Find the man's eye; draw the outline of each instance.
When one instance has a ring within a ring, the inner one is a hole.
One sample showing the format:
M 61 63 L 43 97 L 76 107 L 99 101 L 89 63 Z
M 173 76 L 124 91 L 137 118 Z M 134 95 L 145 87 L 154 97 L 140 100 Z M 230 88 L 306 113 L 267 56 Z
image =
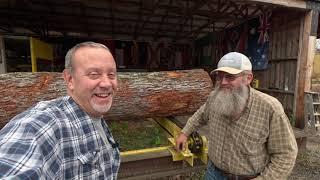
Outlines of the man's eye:
M 116 78 L 116 74 L 114 73 L 109 73 L 108 76 L 111 80 L 112 79 Z
M 235 76 L 231 75 L 225 75 L 226 78 L 231 80 L 235 79 Z
M 96 79 L 101 75 L 98 73 L 89 73 L 88 76 L 90 79 Z

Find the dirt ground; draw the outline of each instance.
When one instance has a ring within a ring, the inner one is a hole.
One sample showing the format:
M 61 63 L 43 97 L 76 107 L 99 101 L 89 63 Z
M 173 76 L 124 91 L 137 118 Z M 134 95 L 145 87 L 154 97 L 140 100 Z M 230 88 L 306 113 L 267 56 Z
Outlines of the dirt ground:
M 289 180 L 319 180 L 320 178 L 320 135 L 313 137 L 307 139 L 307 149 L 299 152 L 296 162 L 296 164 L 290 177 Z

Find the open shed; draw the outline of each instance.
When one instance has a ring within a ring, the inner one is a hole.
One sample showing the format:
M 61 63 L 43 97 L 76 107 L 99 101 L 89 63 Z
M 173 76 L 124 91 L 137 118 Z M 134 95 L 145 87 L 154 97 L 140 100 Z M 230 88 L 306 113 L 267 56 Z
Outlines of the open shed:
M 300 128 L 305 128 L 304 107 L 304 93 L 310 91 L 312 67 L 315 51 L 315 41 L 317 36 L 318 22 L 318 14 L 320 7 L 320 1 L 314 0 L 118 0 L 66 0 L 62 1 L 52 0 L 43 1 L 39 0 L 8 0 L 0 2 L 0 44 L 1 50 L 0 73 L 7 72 L 6 63 L 9 63 L 8 50 L 16 52 L 20 50 L 22 54 L 28 53 L 18 48 L 24 45 L 22 41 L 31 37 L 35 37 L 49 43 L 60 43 L 68 41 L 76 42 L 82 40 L 117 40 L 137 42 L 149 42 L 151 47 L 157 43 L 166 43 L 171 45 L 166 47 L 173 47 L 174 51 L 185 52 L 189 58 L 181 61 L 178 68 L 163 67 L 159 66 L 162 62 L 157 62 L 155 67 L 150 68 L 148 61 L 139 66 L 139 70 L 165 70 L 203 68 L 207 70 L 214 68 L 220 57 L 228 51 L 241 51 L 251 57 L 253 62 L 258 55 L 264 56 L 264 64 L 259 67 L 259 61 L 254 71 L 256 82 L 255 87 L 260 90 L 278 98 L 283 105 L 288 115 L 295 120 L 295 127 Z M 264 53 L 259 54 L 255 52 L 262 50 L 256 47 L 262 47 Z M 250 42 L 258 39 L 258 44 Z M 305 141 L 301 139 L 302 146 Z M 150 57 L 155 60 L 155 55 Z M 252 34 L 258 35 L 253 38 Z M 256 24 L 256 29 L 252 27 Z M 160 46 L 156 46 L 155 51 Z

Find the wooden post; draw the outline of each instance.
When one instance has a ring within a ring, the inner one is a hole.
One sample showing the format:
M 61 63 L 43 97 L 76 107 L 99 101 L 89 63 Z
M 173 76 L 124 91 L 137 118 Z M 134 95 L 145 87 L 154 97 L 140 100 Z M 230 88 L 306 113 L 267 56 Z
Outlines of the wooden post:
M 294 8 L 305 9 L 307 7 L 307 3 L 306 1 L 298 0 L 236 0 L 239 2 L 251 3 L 258 4 L 264 4 L 280 6 Z
M 0 74 L 3 74 L 7 72 L 6 67 L 6 63 L 5 48 L 3 36 L 0 36 Z
M 302 129 L 305 127 L 304 110 L 304 94 L 306 91 L 310 91 L 311 83 L 312 66 L 315 52 L 315 43 L 317 28 L 318 27 L 314 24 L 318 24 L 318 11 L 313 10 L 306 12 L 305 17 L 301 21 L 301 25 L 299 45 L 299 51 L 297 67 L 297 74 L 295 92 L 294 112 L 295 116 L 295 126 Z M 297 139 L 298 145 L 300 149 L 306 149 L 306 138 L 301 138 Z

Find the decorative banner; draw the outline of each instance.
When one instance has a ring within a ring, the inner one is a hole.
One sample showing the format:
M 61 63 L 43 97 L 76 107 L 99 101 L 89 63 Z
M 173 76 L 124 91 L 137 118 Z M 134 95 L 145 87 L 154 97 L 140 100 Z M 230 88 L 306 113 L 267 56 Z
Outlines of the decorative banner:
M 226 42 L 227 41 L 226 39 L 227 33 L 222 31 L 220 32 L 218 32 L 214 43 L 214 48 L 213 46 L 214 51 L 213 54 L 214 58 L 213 58 L 216 63 L 214 64 L 217 64 L 221 57 L 227 53 L 228 51 L 228 47 L 226 46 L 228 46 Z
M 265 12 L 267 13 L 260 14 L 259 18 L 259 22 L 260 24 L 258 28 L 259 36 L 258 42 L 259 44 L 263 44 L 268 41 L 269 41 L 269 37 L 268 33 L 270 32 L 268 32 L 270 29 L 270 25 L 271 25 L 269 21 L 269 20 L 271 17 L 271 12 Z
M 268 62 L 267 58 L 269 46 L 269 38 L 270 24 L 271 12 L 267 12 L 263 14 L 258 18 L 253 19 L 248 22 L 249 33 L 248 38 L 248 45 L 247 54 L 252 64 L 253 68 L 253 70 L 262 70 L 267 68 Z
M 247 24 L 245 23 L 242 24 L 237 26 L 230 29 L 226 31 L 226 40 L 227 52 L 231 52 L 234 51 L 242 53 L 245 53 L 246 49 L 247 40 L 248 36 Z

